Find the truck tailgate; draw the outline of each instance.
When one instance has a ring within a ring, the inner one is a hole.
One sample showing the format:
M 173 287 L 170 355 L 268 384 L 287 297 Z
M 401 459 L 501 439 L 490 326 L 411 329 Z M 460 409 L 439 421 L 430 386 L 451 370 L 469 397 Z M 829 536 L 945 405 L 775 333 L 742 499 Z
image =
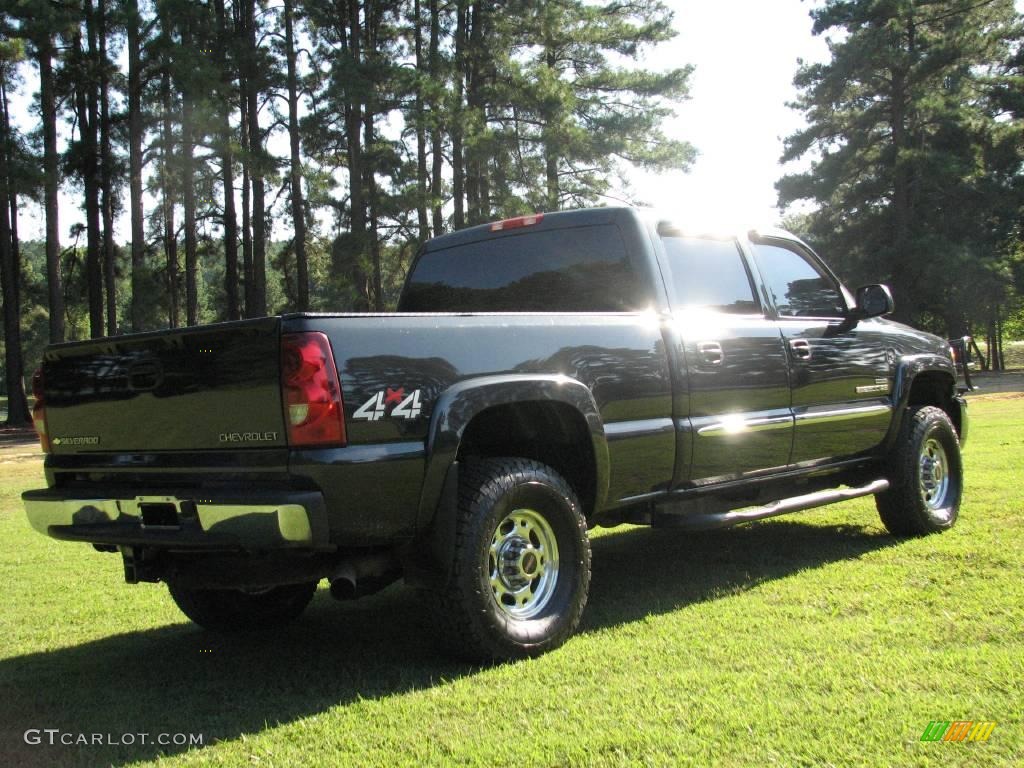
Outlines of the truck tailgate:
M 53 453 L 186 451 L 274 447 L 286 445 L 279 379 L 279 318 L 271 317 L 61 345 L 48 349 L 43 360 L 43 381 L 47 429 Z

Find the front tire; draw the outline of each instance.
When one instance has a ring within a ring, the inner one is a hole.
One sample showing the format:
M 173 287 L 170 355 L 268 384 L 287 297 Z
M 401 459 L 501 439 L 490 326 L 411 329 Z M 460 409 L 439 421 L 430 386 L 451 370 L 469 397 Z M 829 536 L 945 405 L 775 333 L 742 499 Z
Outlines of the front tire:
M 255 592 L 233 589 L 192 589 L 169 583 L 169 591 L 176 604 L 189 619 L 206 629 L 219 632 L 231 632 L 261 630 L 282 626 L 296 619 L 304 610 L 312 599 L 317 589 L 317 582 L 283 585 Z
M 591 554 L 585 519 L 574 490 L 554 469 L 536 461 L 514 458 L 499 458 L 467 463 L 461 470 L 454 562 L 447 587 L 433 594 L 443 642 L 457 654 L 478 661 L 504 661 L 539 655 L 560 646 L 576 629 L 586 603 L 591 573 Z
M 935 406 L 921 406 L 907 409 L 896 445 L 888 459 L 890 489 L 876 496 L 876 505 L 882 522 L 891 533 L 898 536 L 918 536 L 950 529 L 957 521 L 963 486 L 963 470 L 959 442 L 953 425 L 945 412 Z

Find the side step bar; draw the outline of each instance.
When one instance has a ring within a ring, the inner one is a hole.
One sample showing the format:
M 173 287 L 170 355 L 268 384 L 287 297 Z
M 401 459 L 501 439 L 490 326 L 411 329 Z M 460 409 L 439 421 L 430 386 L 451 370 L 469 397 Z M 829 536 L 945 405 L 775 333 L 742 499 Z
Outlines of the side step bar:
M 666 513 L 656 514 L 654 524 L 661 527 L 668 527 L 692 530 L 709 530 L 729 527 L 735 525 L 826 505 L 837 502 L 879 493 L 888 489 L 891 483 L 886 479 L 878 479 L 862 486 L 839 489 L 831 489 L 779 500 L 761 506 L 714 513 Z

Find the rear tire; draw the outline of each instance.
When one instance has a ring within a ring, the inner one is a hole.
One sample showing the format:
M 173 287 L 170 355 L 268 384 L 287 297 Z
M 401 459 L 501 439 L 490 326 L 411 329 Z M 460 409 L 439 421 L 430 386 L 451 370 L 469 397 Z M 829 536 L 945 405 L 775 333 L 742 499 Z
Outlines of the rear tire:
M 573 488 L 553 469 L 536 461 L 516 458 L 494 458 L 465 464 L 461 472 L 454 561 L 447 586 L 433 594 L 442 642 L 458 655 L 477 661 L 504 661 L 539 655 L 560 646 L 576 629 L 586 603 L 591 573 L 591 554 L 585 519 Z
M 294 620 L 303 612 L 316 592 L 317 582 L 284 585 L 256 592 L 233 589 L 191 589 L 169 583 L 168 587 L 172 598 L 185 615 L 195 623 L 209 630 L 220 632 L 232 632 L 262 630 L 281 626 Z
M 882 522 L 891 533 L 898 536 L 918 536 L 947 530 L 957 522 L 963 487 L 963 470 L 959 442 L 953 425 L 945 412 L 935 406 L 919 406 L 908 409 L 904 417 L 897 442 L 888 459 L 890 489 L 876 496 L 876 505 Z

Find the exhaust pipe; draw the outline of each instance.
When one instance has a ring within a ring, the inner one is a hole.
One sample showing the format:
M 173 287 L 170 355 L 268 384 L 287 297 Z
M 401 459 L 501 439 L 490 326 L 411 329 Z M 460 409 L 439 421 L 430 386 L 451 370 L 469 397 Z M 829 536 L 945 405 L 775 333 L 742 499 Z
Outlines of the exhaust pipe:
M 357 583 L 355 570 L 352 566 L 351 562 L 343 562 L 330 577 L 330 594 L 337 600 L 347 600 L 356 599 L 357 595 Z
M 377 553 L 353 557 L 342 561 L 329 576 L 331 596 L 338 600 L 351 600 L 373 594 L 388 586 L 401 577 L 401 570 L 397 560 L 392 553 Z

